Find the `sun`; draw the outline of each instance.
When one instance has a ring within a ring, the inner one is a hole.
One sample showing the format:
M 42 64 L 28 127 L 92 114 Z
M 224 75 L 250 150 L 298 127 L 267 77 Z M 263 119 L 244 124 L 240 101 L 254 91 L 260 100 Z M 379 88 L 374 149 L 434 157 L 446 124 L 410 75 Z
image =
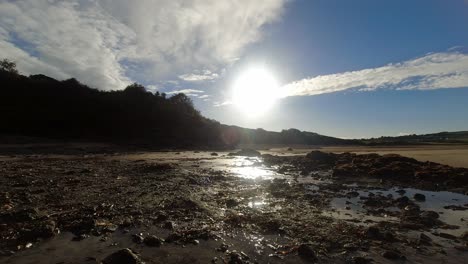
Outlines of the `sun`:
M 279 86 L 276 80 L 270 72 L 263 68 L 251 68 L 242 73 L 233 84 L 232 91 L 232 99 L 233 103 L 240 111 L 244 112 L 247 116 L 254 117 L 264 114 L 274 105 L 278 98 L 278 92 Z

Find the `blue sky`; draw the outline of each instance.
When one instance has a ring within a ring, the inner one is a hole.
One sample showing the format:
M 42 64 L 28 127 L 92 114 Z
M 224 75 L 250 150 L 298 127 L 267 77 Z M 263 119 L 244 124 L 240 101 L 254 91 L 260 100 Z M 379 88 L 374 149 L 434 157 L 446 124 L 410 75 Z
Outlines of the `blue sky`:
M 15 60 L 22 74 L 43 73 L 58 79 L 75 78 L 88 85 L 105 90 L 121 89 L 133 82 L 143 83 L 148 90 L 164 92 L 170 94 L 182 91 L 192 97 L 197 108 L 206 116 L 227 124 L 278 131 L 292 127 L 338 137 L 353 138 L 445 131 L 468 130 L 468 0 L 398 0 L 386 1 L 364 0 L 355 1 L 337 0 L 242 0 L 231 2 L 212 0 L 147 0 L 143 1 L 109 0 L 76 0 L 64 1 L 26 0 L 0 2 L 0 56 Z M 259 66 L 266 68 L 279 83 L 282 94 L 270 110 L 258 116 L 250 116 L 231 103 L 233 84 L 247 69 Z
M 444 52 L 455 46 L 468 46 L 468 5 L 462 1 L 315 1 L 299 0 L 289 4 L 281 22 L 268 28 L 268 37 L 251 47 L 244 57 L 245 61 L 264 61 L 274 69 L 285 83 L 310 76 L 323 75 L 379 67 L 391 63 L 396 63 L 420 57 L 432 52 Z M 265 127 L 274 130 L 291 127 L 347 138 L 445 131 L 468 130 L 468 89 L 464 88 L 424 91 L 411 91 L 379 90 L 370 92 L 348 91 L 320 95 L 291 97 L 282 100 L 275 110 L 273 117 L 264 119 L 260 122 L 224 111 L 200 105 L 204 113 L 227 123 L 253 127 Z

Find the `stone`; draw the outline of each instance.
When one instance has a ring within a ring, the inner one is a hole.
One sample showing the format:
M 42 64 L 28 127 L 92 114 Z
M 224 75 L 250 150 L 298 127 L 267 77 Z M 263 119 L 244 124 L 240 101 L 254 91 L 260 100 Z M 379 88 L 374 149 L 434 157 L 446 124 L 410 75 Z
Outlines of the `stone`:
M 135 243 L 139 244 L 143 243 L 144 239 L 141 235 L 137 234 L 133 234 L 132 237 L 132 241 Z
M 351 263 L 356 264 L 367 264 L 372 262 L 373 260 L 369 258 L 367 258 L 360 256 L 356 256 L 351 258 Z
M 437 219 L 439 218 L 439 214 L 437 212 L 433 211 L 424 211 L 419 215 L 424 218 Z
M 153 235 L 148 235 L 150 236 L 145 237 L 143 241 L 144 244 L 151 247 L 158 247 L 162 245 L 163 241 L 162 239 L 158 237 Z
M 422 245 L 431 245 L 432 243 L 432 239 L 430 237 L 423 233 L 421 233 L 418 240 L 418 243 Z
M 382 238 L 382 235 L 379 228 L 374 226 L 370 226 L 366 231 L 366 236 L 371 239 L 378 239 Z
M 299 256 L 300 256 L 309 261 L 310 261 L 314 262 L 318 260 L 315 250 L 310 246 L 306 244 L 301 244 L 298 248 L 298 252 Z
M 138 256 L 131 249 L 127 248 L 126 248 L 115 252 L 105 258 L 102 262 L 104 264 L 141 264 L 143 263 Z
M 426 200 L 426 199 L 425 195 L 419 193 L 415 193 L 417 194 L 414 194 L 413 198 L 417 201 L 422 202 Z
M 232 156 L 240 156 L 253 157 L 257 157 L 261 156 L 261 153 L 253 149 L 243 149 L 239 151 L 234 153 L 230 153 L 227 155 Z
M 384 252 L 383 251 L 382 256 L 385 258 L 394 260 L 402 258 L 401 254 L 398 253 L 398 252 L 390 250 L 388 250 Z

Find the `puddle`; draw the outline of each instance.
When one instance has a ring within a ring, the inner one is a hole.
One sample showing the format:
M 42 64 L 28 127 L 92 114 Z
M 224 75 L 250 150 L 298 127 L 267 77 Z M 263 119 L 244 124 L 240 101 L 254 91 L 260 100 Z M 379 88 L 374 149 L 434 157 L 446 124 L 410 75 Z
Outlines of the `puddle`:
M 274 170 L 274 168 L 265 166 L 261 158 L 243 157 L 225 157 L 223 158 L 214 159 L 208 160 L 203 160 L 202 166 L 211 168 L 211 169 L 223 171 L 227 172 L 239 177 L 248 179 L 261 180 L 268 180 L 281 177 L 283 179 L 284 175 L 276 173 Z
M 453 205 L 462 207 L 468 204 L 468 196 L 462 194 L 444 191 L 439 192 L 427 191 L 411 188 L 393 188 L 386 190 L 379 189 L 359 190 L 357 185 L 347 185 L 354 187 L 345 192 L 353 191 L 359 193 L 359 196 L 353 197 L 340 197 L 332 199 L 330 205 L 335 210 L 324 212 L 324 215 L 335 217 L 345 220 L 357 219 L 363 224 L 382 221 L 399 221 L 398 217 L 394 217 L 400 213 L 400 209 L 396 207 L 384 207 L 385 211 L 378 215 L 367 215 L 366 210 L 360 197 L 369 197 L 369 195 L 379 195 L 385 197 L 393 197 L 393 199 L 406 196 L 412 200 L 424 211 L 434 211 L 438 213 L 440 220 L 450 225 L 460 226 L 458 229 L 443 229 L 443 232 L 455 235 L 460 235 L 468 230 L 468 210 L 454 210 L 443 207 Z M 413 196 L 417 193 L 422 194 L 426 197 L 426 201 L 414 201 Z

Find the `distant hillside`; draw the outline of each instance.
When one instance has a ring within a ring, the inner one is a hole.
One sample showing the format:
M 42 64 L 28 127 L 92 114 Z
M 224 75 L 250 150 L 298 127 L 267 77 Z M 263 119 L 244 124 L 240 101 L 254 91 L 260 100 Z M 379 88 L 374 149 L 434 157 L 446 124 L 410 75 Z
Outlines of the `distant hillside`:
M 203 117 L 194 107 L 190 98 L 183 94 L 178 94 L 167 98 L 165 94 L 147 92 L 143 86 L 136 84 L 130 85 L 126 89 L 117 91 L 101 91 L 87 87 L 74 79 L 59 81 L 44 75 L 21 76 L 12 67 L 0 69 L 0 110 L 2 114 L 0 125 L 0 133 L 6 135 L 30 136 L 69 140 L 95 141 L 142 144 L 154 147 L 183 147 L 232 148 L 241 143 L 264 144 L 304 144 L 325 145 L 348 144 L 353 142 L 294 129 L 284 130 L 280 132 L 271 132 L 260 129 L 247 129 L 239 127 L 223 125 L 216 121 Z
M 240 135 L 239 142 L 243 144 L 272 144 L 295 145 L 343 145 L 358 144 L 360 143 L 353 140 L 347 140 L 326 136 L 311 132 L 301 131 L 293 128 L 279 132 L 273 132 L 262 129 L 248 129 L 234 126 L 230 126 L 230 130 L 236 131 L 236 134 Z
M 376 144 L 381 144 L 385 145 L 394 144 L 432 144 L 436 143 L 445 144 L 468 144 L 468 131 L 459 131 L 457 132 L 444 132 L 428 134 L 416 135 L 416 134 L 394 137 L 383 137 L 367 139 L 360 140 L 365 144 L 371 145 Z

